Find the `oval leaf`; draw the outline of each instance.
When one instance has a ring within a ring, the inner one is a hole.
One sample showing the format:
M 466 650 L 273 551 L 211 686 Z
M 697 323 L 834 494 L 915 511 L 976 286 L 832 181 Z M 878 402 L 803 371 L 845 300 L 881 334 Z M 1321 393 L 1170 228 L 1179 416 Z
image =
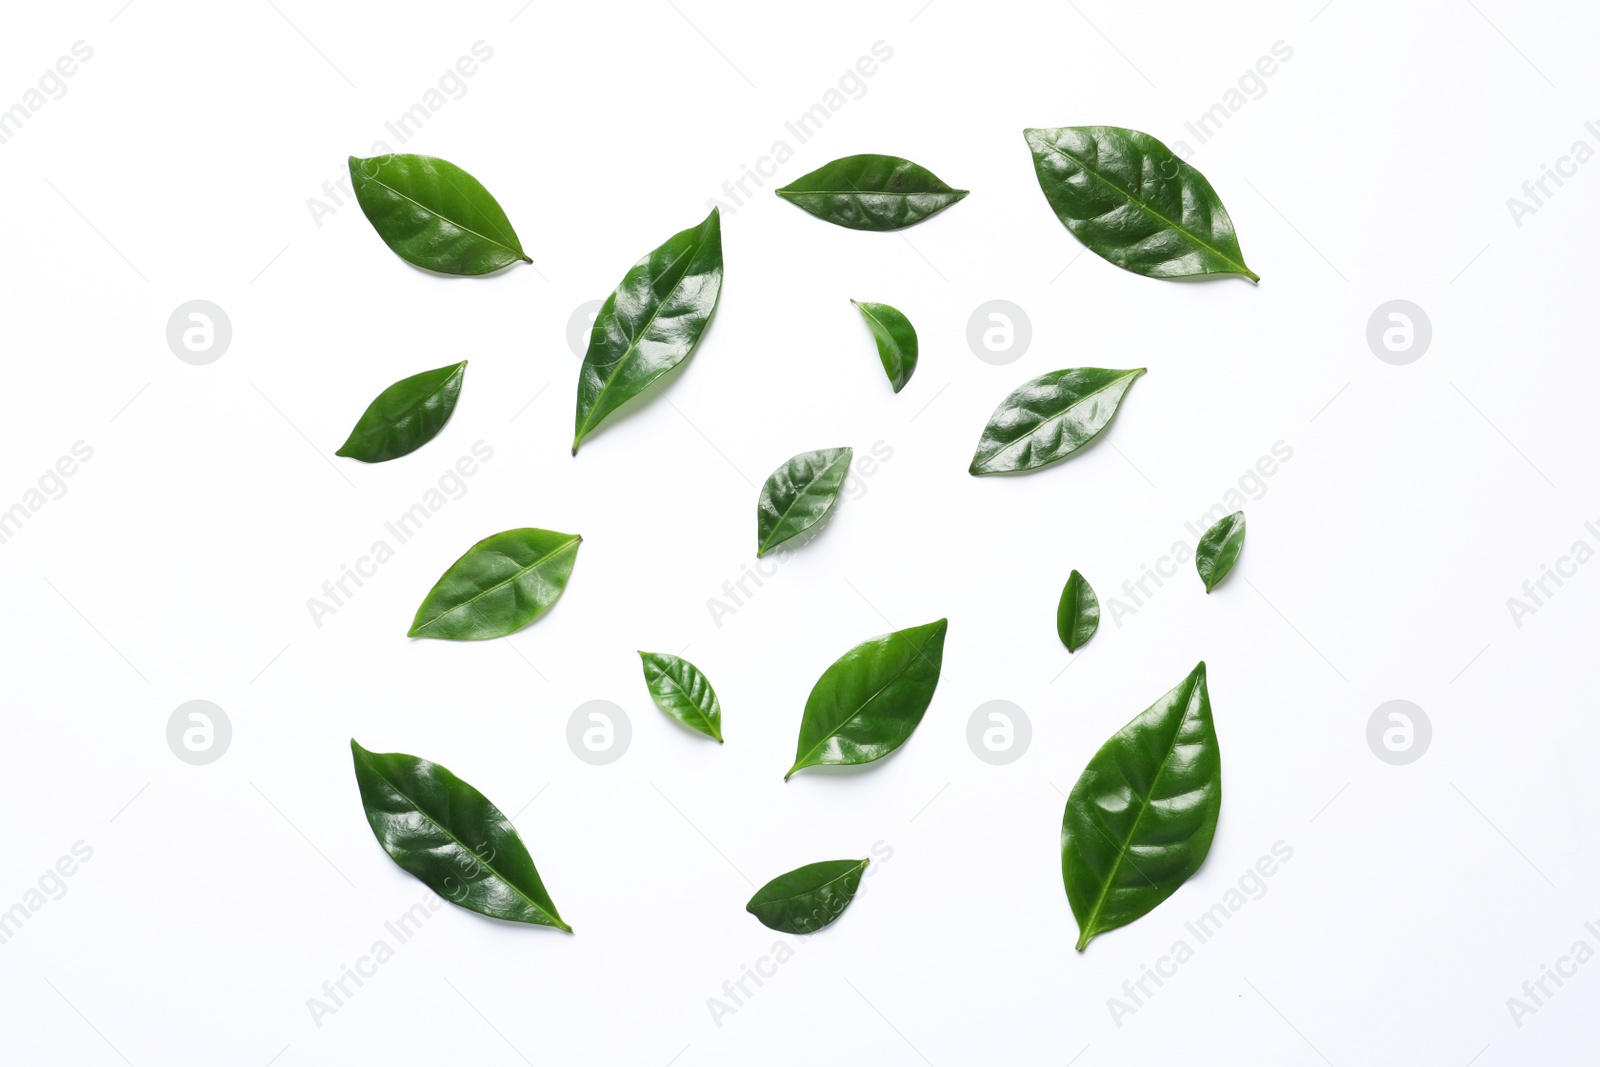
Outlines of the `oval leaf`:
M 815 450 L 794 456 L 771 474 L 762 487 L 758 501 L 758 557 L 808 529 L 822 519 L 833 506 L 848 474 L 853 451 L 850 447 Z
M 362 159 L 352 156 L 348 163 L 355 194 L 364 214 L 387 245 L 400 257 L 418 267 L 445 274 L 478 275 L 494 272 L 519 261 L 531 262 L 500 205 L 474 177 L 448 161 L 424 155 L 396 154 Z
M 1093 937 L 1141 918 L 1177 890 L 1203 864 L 1215 832 L 1221 801 L 1220 757 L 1202 662 L 1175 688 L 1113 735 L 1096 753 L 1072 789 L 1065 808 L 1061 834 L 1062 871 L 1069 902 L 1080 929 L 1077 950 L 1082 951 Z
M 856 301 L 852 300 L 869 326 L 876 343 L 881 362 L 895 393 L 900 392 L 915 371 L 918 357 L 918 342 L 914 327 L 900 311 L 886 304 Z
M 367 751 L 351 739 L 355 772 L 365 813 L 376 838 L 385 851 L 402 868 L 457 906 L 497 918 L 573 931 L 559 916 L 521 839 L 507 817 L 479 791 L 436 763 L 401 753 L 380 754 Z
M 1245 265 L 1230 217 L 1206 178 L 1149 134 L 1117 127 L 1090 126 L 1024 130 L 1040 185 L 1056 216 L 1090 251 L 1131 272 L 1162 279 L 1212 274 L 1238 274 L 1259 282 L 1259 277 Z
M 815 216 L 837 225 L 859 230 L 888 231 L 901 229 L 926 219 L 968 195 L 968 191 L 951 188 L 925 168 L 900 157 L 876 154 L 860 154 L 837 159 L 776 190 L 776 194 Z
M 1016 389 L 996 408 L 982 434 L 968 472 L 974 475 L 1027 471 L 1061 460 L 1093 440 L 1109 425 L 1130 386 L 1146 369 L 1121 370 L 1081 368 L 1054 371 L 1033 379 Z
M 1244 513 L 1239 511 L 1225 517 L 1209 528 L 1199 541 L 1195 551 L 1196 567 L 1208 593 L 1227 576 L 1237 561 L 1245 539 L 1246 525 Z
M 721 712 L 719 700 L 709 681 L 699 669 L 685 659 L 669 654 L 640 651 L 645 679 L 655 702 L 665 713 L 687 726 L 722 742 L 720 727 Z
M 1098 599 L 1093 589 L 1075 568 L 1071 573 L 1063 589 L 1058 606 L 1057 627 L 1060 639 L 1070 652 L 1074 652 L 1085 644 L 1096 632 L 1100 618 L 1100 609 Z
M 607 299 L 596 317 L 580 372 L 572 452 L 614 410 L 692 354 L 715 308 L 721 288 L 723 265 L 719 212 L 715 207 L 702 223 L 680 232 L 637 262 Z
M 471 641 L 498 637 L 520 630 L 551 607 L 564 593 L 581 541 L 581 536 L 523 527 L 495 534 L 475 544 L 443 574 L 420 605 L 407 636 Z
M 449 420 L 457 403 L 468 362 L 464 361 L 455 365 L 425 372 L 400 380 L 382 391 L 370 404 L 336 455 L 371 463 L 386 461 L 411 453 L 433 439 Z
M 833 923 L 853 901 L 869 859 L 825 861 L 809 864 L 775 878 L 759 889 L 747 904 L 747 910 L 769 929 L 799 935 L 810 934 Z
M 830 666 L 819 679 L 808 697 L 799 733 L 796 761 L 785 776 L 786 780 L 802 768 L 819 765 L 860 765 L 883 758 L 903 744 L 917 727 L 933 697 L 940 675 L 948 620 L 944 620 L 876 637 L 856 646 Z

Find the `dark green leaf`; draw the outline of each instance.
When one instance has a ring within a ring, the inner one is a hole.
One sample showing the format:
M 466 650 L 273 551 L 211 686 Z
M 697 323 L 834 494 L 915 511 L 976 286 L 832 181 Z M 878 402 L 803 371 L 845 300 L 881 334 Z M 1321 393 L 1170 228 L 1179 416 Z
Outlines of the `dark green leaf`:
M 523 527 L 495 534 L 475 544 L 440 577 L 419 608 L 407 636 L 464 640 L 492 639 L 517 631 L 548 610 L 563 594 L 573 567 L 581 536 Z
M 719 700 L 709 681 L 701 671 L 691 663 L 675 655 L 640 651 L 644 675 L 654 701 L 665 713 L 687 726 L 722 742 L 720 727 L 721 711 Z
M 854 765 L 877 761 L 895 750 L 911 736 L 932 700 L 940 675 L 948 620 L 944 620 L 879 636 L 857 645 L 829 667 L 814 686 L 807 700 L 799 733 L 796 759 L 785 780 L 802 768 L 819 765 Z
M 1090 126 L 1024 130 L 1040 185 L 1057 218 L 1090 250 L 1126 270 L 1152 277 L 1175 278 L 1211 274 L 1239 274 L 1259 282 L 1259 277 L 1245 265 L 1230 217 L 1206 178 L 1149 134 L 1117 127 Z
M 799 935 L 810 934 L 833 923 L 853 901 L 869 859 L 824 861 L 810 864 L 779 876 L 760 888 L 747 904 L 747 910 L 764 925 L 777 931 Z
M 366 817 L 380 845 L 399 866 L 452 903 L 487 916 L 572 931 L 559 915 L 523 843 L 510 821 L 479 791 L 440 765 L 407 754 L 369 752 L 352 739 L 351 744 L 356 776 Z
M 1090 442 L 1107 428 L 1130 386 L 1146 369 L 1118 370 L 1079 368 L 1054 371 L 1033 379 L 1016 389 L 996 408 L 982 434 L 968 472 L 974 475 L 1027 471 L 1059 461 Z
M 422 373 L 398 381 L 381 392 L 368 407 L 336 455 L 371 463 L 387 461 L 410 453 L 430 441 L 442 430 L 454 411 L 462 385 L 467 361 Z
M 886 231 L 902 229 L 925 219 L 967 196 L 969 191 L 951 188 L 925 168 L 900 157 L 875 154 L 860 154 L 837 159 L 776 190 L 776 194 L 815 216 L 838 225 L 859 230 Z
M 723 272 L 719 211 L 714 208 L 702 223 L 678 233 L 637 262 L 605 302 L 596 317 L 580 372 L 572 452 L 609 414 L 689 356 L 696 346 L 717 304 Z
M 875 339 L 881 362 L 895 392 L 900 392 L 915 371 L 918 357 L 918 344 L 916 332 L 909 320 L 898 310 L 886 304 L 855 301 L 851 302 L 859 309 Z
M 1239 511 L 1225 517 L 1209 528 L 1199 541 L 1195 551 L 1196 567 L 1208 593 L 1227 576 L 1235 564 L 1241 552 L 1246 532 L 1246 520 L 1243 512 Z
M 762 487 L 758 501 L 758 557 L 764 556 L 771 549 L 803 532 L 821 520 L 833 506 L 848 474 L 853 451 L 850 447 L 815 450 L 794 456 L 771 474 Z
M 1215 833 L 1221 801 L 1220 757 L 1202 662 L 1175 688 L 1113 735 L 1097 752 L 1071 790 L 1064 813 L 1061 836 L 1062 870 L 1067 896 L 1081 933 L 1076 948 L 1081 952 L 1093 937 L 1141 918 L 1177 890 L 1203 863 Z
M 1085 644 L 1096 632 L 1100 617 L 1099 602 L 1093 589 L 1075 568 L 1064 585 L 1058 607 L 1057 620 L 1058 636 L 1071 653 Z
M 481 183 L 457 166 L 442 159 L 423 155 L 397 154 L 360 159 L 350 156 L 349 169 L 358 203 L 382 239 L 399 256 L 417 267 L 453 275 L 480 275 L 499 270 L 520 260 L 531 263 L 502 208 Z

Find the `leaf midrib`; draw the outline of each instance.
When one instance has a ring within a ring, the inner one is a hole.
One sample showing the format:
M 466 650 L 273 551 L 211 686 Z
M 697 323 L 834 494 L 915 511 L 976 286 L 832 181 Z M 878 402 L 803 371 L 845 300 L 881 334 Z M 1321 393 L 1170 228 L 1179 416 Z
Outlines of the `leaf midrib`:
M 528 573 L 541 567 L 569 548 L 581 543 L 581 536 L 574 535 L 551 550 L 533 563 L 519 569 L 509 577 L 480 591 L 473 596 L 454 605 L 418 626 L 412 628 L 413 634 L 432 625 L 445 616 L 469 606 L 484 596 L 518 580 Z
M 458 378 L 464 371 L 466 361 L 454 366 L 439 386 L 406 406 L 402 415 L 380 426 L 361 435 L 361 439 L 365 440 L 394 429 L 404 420 L 414 417 L 417 409 L 444 391 L 454 379 Z
M 774 904 L 785 903 L 799 900 L 808 895 L 817 894 L 838 882 L 848 878 L 851 874 L 865 869 L 870 860 L 852 861 L 852 865 L 839 875 L 811 889 L 803 890 L 787 897 L 775 897 L 759 902 L 759 906 L 766 906 Z
M 1041 420 L 1038 425 L 1014 440 L 1003 444 L 990 458 L 991 463 L 1019 443 L 1028 442 L 1042 431 L 1046 426 L 1066 418 L 1071 412 L 1089 400 L 1125 381 L 1136 378 L 1146 372 L 1144 368 L 1126 371 L 1103 386 L 1082 394 L 1074 401 L 1057 413 Z M 1082 447 L 1105 431 L 1111 420 L 1108 419 L 1106 424 L 1084 441 L 1063 455 Z
M 827 473 L 846 457 L 842 455 L 827 465 L 814 477 L 795 493 L 795 497 L 779 516 L 767 538 L 759 547 L 758 556 L 764 555 L 766 551 L 804 531 L 796 531 L 776 542 L 770 539 L 781 531 L 783 525 L 809 489 Z M 837 498 L 837 489 L 830 497 L 827 505 L 812 523 L 812 526 L 830 511 Z
M 654 668 L 658 675 L 684 696 L 685 700 L 698 714 L 700 719 L 705 725 L 705 731 L 713 736 L 720 732 L 712 721 L 709 715 L 694 698 L 691 692 L 687 689 L 666 669 L 653 663 L 649 664 Z
M 533 261 L 519 248 L 514 248 L 475 230 L 463 223 L 449 217 L 423 203 L 376 177 L 367 177 L 366 180 L 387 190 L 399 197 L 415 205 L 437 218 L 457 227 L 466 232 L 486 242 L 513 254 L 518 259 L 529 263 Z
M 917 659 L 926 659 L 922 652 L 933 635 L 931 629 L 924 641 L 913 650 L 913 657 L 908 657 L 904 666 L 868 697 L 860 703 L 832 729 L 825 734 L 812 748 L 802 756 L 798 756 L 790 771 L 790 775 L 801 768 L 801 764 L 813 757 L 826 742 L 835 736 L 859 716 L 864 708 L 868 706 L 908 671 Z

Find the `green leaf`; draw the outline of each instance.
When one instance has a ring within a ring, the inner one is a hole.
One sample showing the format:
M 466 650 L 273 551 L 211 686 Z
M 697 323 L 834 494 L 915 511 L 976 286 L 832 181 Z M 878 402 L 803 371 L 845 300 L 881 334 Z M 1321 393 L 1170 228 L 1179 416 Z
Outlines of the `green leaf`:
M 1074 568 L 1064 586 L 1058 606 L 1057 627 L 1059 638 L 1071 653 L 1086 644 L 1096 631 L 1101 617 L 1098 599 L 1093 589 L 1078 571 Z
M 437 436 L 453 413 L 462 387 L 467 361 L 421 373 L 394 383 L 380 393 L 370 404 L 336 455 L 371 463 L 383 462 L 411 453 Z
M 1196 567 L 1208 593 L 1227 576 L 1237 561 L 1245 541 L 1246 525 L 1244 512 L 1238 511 L 1221 519 L 1207 530 L 1200 540 L 1195 551 Z
M 596 317 L 580 373 L 572 451 L 575 456 L 582 440 L 623 403 L 642 392 L 654 380 L 686 359 L 696 346 L 716 306 L 722 282 L 723 266 L 719 212 L 715 207 L 701 224 L 679 232 L 637 262 L 605 302 Z
M 942 620 L 876 637 L 857 645 L 831 665 L 814 685 L 806 704 L 799 733 L 796 759 L 785 780 L 804 767 L 823 765 L 855 765 L 877 761 L 901 746 L 917 727 L 932 700 L 940 675 L 948 620 Z
M 1061 460 L 1095 439 L 1110 423 L 1132 383 L 1146 369 L 1120 370 L 1082 368 L 1053 371 L 1028 381 L 1007 396 L 994 411 L 980 439 L 968 472 L 974 475 L 1027 471 Z
M 1214 274 L 1238 274 L 1259 282 L 1259 277 L 1245 265 L 1229 214 L 1206 178 L 1149 134 L 1117 127 L 1090 126 L 1024 130 L 1040 185 L 1055 215 L 1090 251 L 1131 272 L 1162 279 Z
M 968 191 L 951 188 L 925 168 L 900 157 L 875 154 L 860 154 L 837 159 L 776 190 L 776 194 L 815 216 L 837 225 L 859 230 L 888 231 L 901 229 L 926 219 L 968 195 Z
M 486 188 L 467 172 L 443 159 L 423 155 L 399 154 L 365 158 L 349 157 L 349 168 L 356 197 L 365 215 L 387 245 L 400 257 L 420 268 L 452 275 L 480 275 L 497 271 L 520 260 L 531 263 L 502 208 Z
M 854 451 L 848 447 L 815 450 L 794 456 L 771 474 L 762 487 L 758 500 L 758 558 L 819 522 L 833 506 L 848 475 Z
M 852 300 L 869 326 L 876 343 L 881 362 L 895 392 L 899 392 L 907 384 L 916 368 L 918 356 L 918 344 L 916 332 L 909 320 L 898 310 L 886 304 L 856 301 Z
M 1201 662 L 1181 683 L 1111 737 L 1092 758 L 1070 792 L 1064 813 L 1061 835 L 1062 872 L 1068 899 L 1080 929 L 1079 952 L 1097 935 L 1140 919 L 1177 890 L 1203 863 L 1213 839 L 1221 803 L 1220 757 L 1207 689 L 1205 664 Z
M 489 916 L 573 932 L 559 915 L 524 844 L 509 820 L 479 791 L 440 765 L 403 753 L 371 753 L 351 739 L 355 772 L 365 813 L 379 844 L 398 865 L 455 905 Z
M 564 593 L 582 537 L 530 527 L 499 532 L 475 544 L 439 578 L 418 609 L 407 636 L 459 640 L 492 639 L 517 631 L 548 610 Z
M 809 864 L 775 878 L 759 889 L 745 908 L 767 927 L 781 932 L 799 935 L 810 934 L 835 922 L 854 898 L 869 859 L 824 861 Z
M 640 651 L 645 679 L 655 702 L 666 714 L 689 727 L 722 742 L 720 726 L 721 710 L 717 695 L 705 675 L 693 664 L 675 655 Z

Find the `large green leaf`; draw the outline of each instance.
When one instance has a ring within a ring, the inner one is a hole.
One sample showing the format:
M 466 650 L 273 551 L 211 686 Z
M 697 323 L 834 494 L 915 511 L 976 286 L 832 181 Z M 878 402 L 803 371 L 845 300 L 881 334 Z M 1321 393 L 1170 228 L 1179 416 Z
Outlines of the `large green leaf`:
M 1008 395 L 994 411 L 980 439 L 968 472 L 974 475 L 1027 471 L 1061 460 L 1093 440 L 1107 428 L 1134 380 L 1146 369 L 1121 370 L 1078 368 L 1053 371 L 1028 381 Z
M 416 266 L 436 272 L 459 275 L 479 275 L 497 271 L 520 260 L 531 263 L 501 206 L 477 179 L 447 160 L 421 155 L 399 154 L 365 158 L 349 157 L 349 168 L 356 197 L 365 215 L 388 246 L 402 258 Z
M 439 578 L 418 609 L 407 636 L 459 640 L 478 640 L 502 636 L 519 630 L 550 608 L 565 590 L 582 537 L 530 527 L 497 533 L 475 544 Z
M 559 915 L 524 844 L 507 817 L 479 791 L 440 765 L 403 753 L 371 753 L 351 739 L 355 772 L 365 813 L 379 844 L 399 866 L 452 903 L 487 916 L 572 931 Z
M 1060 639 L 1070 652 L 1074 652 L 1085 644 L 1096 632 L 1100 618 L 1100 606 L 1094 590 L 1075 568 L 1065 584 L 1058 604 L 1057 627 Z
M 758 557 L 806 530 L 821 520 L 833 506 L 848 475 L 854 451 L 848 447 L 815 450 L 794 456 L 773 472 L 763 485 L 758 498 Z
M 886 231 L 901 229 L 926 219 L 968 195 L 968 190 L 953 189 L 926 169 L 901 157 L 876 154 L 860 154 L 837 159 L 776 190 L 776 194 L 815 216 L 840 226 L 861 230 Z
M 454 411 L 463 382 L 467 361 L 410 376 L 387 387 L 373 400 L 336 454 L 370 463 L 387 461 L 410 453 L 430 441 L 442 430 Z
M 1221 803 L 1220 757 L 1207 688 L 1205 663 L 1201 662 L 1180 684 L 1114 734 L 1093 757 L 1073 787 L 1066 804 L 1061 831 L 1062 870 L 1067 896 L 1081 933 L 1076 948 L 1081 952 L 1093 937 L 1141 918 L 1177 890 L 1203 863 L 1213 839 Z
M 918 356 L 918 339 L 914 328 L 906 316 L 896 309 L 885 304 L 851 300 L 862 315 L 874 337 L 883 367 L 896 394 L 906 385 L 916 368 Z
M 1151 277 L 1176 278 L 1212 274 L 1239 274 L 1259 282 L 1259 277 L 1245 265 L 1231 219 L 1206 177 L 1148 134 L 1118 127 L 1087 126 L 1024 130 L 1040 185 L 1056 216 L 1088 249 L 1124 269 Z
M 903 744 L 917 727 L 932 700 L 940 675 L 948 620 L 939 621 L 883 635 L 861 643 L 834 662 L 816 682 L 807 700 L 799 733 L 796 760 L 784 779 L 809 766 L 865 764 L 883 758 Z
M 748 903 L 746 909 L 764 925 L 777 931 L 799 935 L 810 934 L 827 926 L 839 918 L 854 898 L 869 859 L 823 861 L 806 865 L 775 878 L 759 889 Z
M 708 679 L 695 665 L 675 655 L 640 651 L 645 680 L 655 702 L 663 712 L 687 726 L 719 741 L 723 741 L 720 728 L 721 710 L 718 698 Z
M 1198 543 L 1195 552 L 1196 567 L 1208 593 L 1228 575 L 1239 557 L 1246 536 L 1246 523 L 1243 511 L 1238 511 L 1223 518 L 1207 530 Z
M 605 302 L 596 317 L 580 372 L 572 452 L 575 456 L 581 442 L 611 413 L 689 356 L 696 346 L 716 306 L 722 282 L 723 266 L 719 211 L 714 208 L 701 224 L 679 232 L 637 262 Z

